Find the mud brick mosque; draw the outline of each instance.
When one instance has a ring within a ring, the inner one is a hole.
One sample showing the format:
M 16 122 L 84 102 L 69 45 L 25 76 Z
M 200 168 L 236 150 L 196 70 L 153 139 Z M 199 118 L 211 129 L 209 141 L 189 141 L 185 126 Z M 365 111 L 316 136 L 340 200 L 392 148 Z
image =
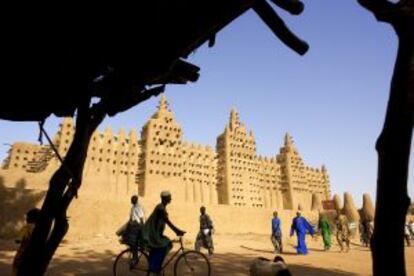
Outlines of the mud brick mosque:
M 106 197 L 121 197 L 136 192 L 146 200 L 158 200 L 160 191 L 166 189 L 171 191 L 175 201 L 210 205 L 225 205 L 255 208 L 273 208 L 290 210 L 299 208 L 310 211 L 316 200 L 321 201 L 331 199 L 329 177 L 325 167 L 315 168 L 305 165 L 295 146 L 292 138 L 289 134 L 285 135 L 283 145 L 275 156 L 266 157 L 257 155 L 255 137 L 240 120 L 236 110 L 231 110 L 229 121 L 224 128 L 224 132 L 217 137 L 216 149 L 183 140 L 183 131 L 173 114 L 164 95 L 160 99 L 158 108 L 142 129 L 140 138 L 134 129 L 127 134 L 122 129 L 115 135 L 109 127 L 103 133 L 95 132 L 90 143 L 84 173 L 84 184 L 81 190 L 92 191 Z M 30 175 L 33 183 L 38 179 L 46 180 L 59 166 L 59 161 L 50 146 L 45 146 L 20 142 L 12 145 L 8 156 L 2 163 L 2 173 Z M 53 140 L 60 155 L 64 156 L 69 148 L 74 132 L 74 121 L 70 118 L 65 118 Z

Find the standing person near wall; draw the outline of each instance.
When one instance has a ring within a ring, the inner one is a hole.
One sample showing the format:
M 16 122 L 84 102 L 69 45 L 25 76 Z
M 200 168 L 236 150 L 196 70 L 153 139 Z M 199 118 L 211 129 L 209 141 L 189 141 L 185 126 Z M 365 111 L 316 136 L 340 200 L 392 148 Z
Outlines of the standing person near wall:
M 212 255 L 214 250 L 214 246 L 212 237 L 213 231 L 214 230 L 213 223 L 209 216 L 206 212 L 206 209 L 203 205 L 200 209 L 200 216 L 199 220 L 200 224 L 200 229 L 195 242 L 195 249 L 196 251 L 200 251 L 201 247 L 207 248 L 210 256 Z
M 273 217 L 271 222 L 272 228 L 271 240 L 273 244 L 274 248 L 274 252 L 275 254 L 282 253 L 283 249 L 282 241 L 281 222 L 280 218 L 278 216 L 278 212 L 276 211 L 273 212 Z
M 132 206 L 130 211 L 128 227 L 128 231 L 127 231 L 129 236 L 128 239 L 131 246 L 136 247 L 137 247 L 141 238 L 141 234 L 142 228 L 145 222 L 145 215 L 143 207 L 139 204 L 138 200 L 138 196 L 134 195 L 131 198 L 131 202 Z
M 127 223 L 126 223 L 117 230 L 116 233 L 119 236 L 121 236 L 121 242 L 126 244 L 134 248 L 138 246 L 139 241 L 141 238 L 141 231 L 143 226 L 145 222 L 145 213 L 143 207 L 139 204 L 138 200 L 138 196 L 134 195 L 131 198 L 131 207 Z

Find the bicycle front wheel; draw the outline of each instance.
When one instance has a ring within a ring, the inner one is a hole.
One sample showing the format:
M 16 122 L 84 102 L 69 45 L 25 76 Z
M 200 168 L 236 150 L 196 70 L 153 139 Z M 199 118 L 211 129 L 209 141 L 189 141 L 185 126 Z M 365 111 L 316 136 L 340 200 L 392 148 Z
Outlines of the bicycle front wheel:
M 174 276 L 180 276 L 185 275 L 210 276 L 211 274 L 211 267 L 210 263 L 208 259 L 205 255 L 200 252 L 196 251 L 187 251 L 180 255 L 174 265 Z
M 126 249 L 119 254 L 116 258 L 113 267 L 113 276 L 123 276 L 132 275 L 136 276 L 140 275 L 148 275 L 148 255 L 144 252 L 140 250 L 136 251 L 135 255 L 131 249 Z

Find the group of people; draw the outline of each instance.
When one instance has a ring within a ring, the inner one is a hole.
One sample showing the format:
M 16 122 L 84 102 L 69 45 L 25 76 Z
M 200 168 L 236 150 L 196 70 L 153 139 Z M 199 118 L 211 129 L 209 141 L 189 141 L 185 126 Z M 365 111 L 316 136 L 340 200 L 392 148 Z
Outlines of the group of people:
M 122 237 L 121 239 L 132 248 L 144 247 L 149 250 L 149 269 L 150 273 L 157 275 L 161 270 L 163 262 L 168 253 L 172 248 L 172 243 L 170 239 L 164 235 L 165 226 L 168 225 L 173 232 L 178 236 L 183 236 L 186 232 L 175 226 L 169 218 L 166 207 L 172 200 L 171 194 L 168 190 L 161 192 L 161 202 L 154 209 L 150 216 L 146 219 L 143 207 L 139 204 L 137 195 L 131 196 L 131 202 L 132 206 L 127 224 L 116 232 Z M 213 223 L 206 211 L 206 209 L 203 205 L 200 209 L 200 215 L 199 219 L 200 227 L 195 243 L 195 250 L 199 251 L 203 247 L 208 250 L 209 255 L 213 254 L 214 249 L 212 236 L 214 231 Z M 137 260 L 136 255 L 132 258 Z M 137 250 L 133 250 L 135 255 Z
M 146 220 L 144 209 L 139 203 L 136 195 L 131 197 L 131 208 L 128 221 L 117 233 L 123 241 L 133 248 L 144 247 L 149 248 L 149 270 L 156 275 L 161 270 L 162 264 L 169 251 L 172 249 L 172 243 L 170 239 L 164 235 L 165 226 L 167 225 L 174 231 L 177 236 L 183 236 L 186 232 L 180 229 L 173 224 L 169 218 L 166 207 L 172 200 L 171 194 L 168 190 L 161 192 L 161 202 L 154 209 L 150 216 Z M 212 236 L 214 232 L 213 222 L 206 212 L 206 208 L 203 205 L 200 209 L 199 223 L 200 227 L 195 242 L 195 250 L 199 251 L 203 247 L 207 249 L 210 256 L 213 254 L 214 248 Z M 305 238 L 307 234 L 314 236 L 316 231 L 314 227 L 303 217 L 300 211 L 298 211 L 292 221 L 290 232 L 290 236 L 297 235 L 297 244 L 296 249 L 298 254 L 306 255 L 308 251 Z M 26 246 L 35 224 L 40 214 L 40 210 L 36 208 L 28 212 L 26 218 L 27 224 L 23 227 L 17 240 L 21 245 L 15 257 L 13 265 L 14 271 L 18 266 L 21 260 L 21 254 Z M 336 220 L 336 237 L 341 250 L 349 251 L 350 245 L 350 229 L 347 217 L 338 213 Z M 282 233 L 281 220 L 278 216 L 278 212 L 274 211 L 271 223 L 271 238 L 276 254 L 283 253 Z M 318 226 L 320 232 L 322 236 L 325 250 L 329 250 L 332 244 L 331 237 L 332 229 L 327 217 L 324 215 L 320 215 Z M 360 225 L 361 241 L 363 245 L 368 246 L 373 232 L 373 222 L 369 220 L 362 220 Z M 410 246 L 410 240 L 414 238 L 414 221 L 411 220 L 405 224 L 405 237 L 407 246 Z M 133 250 L 136 255 L 137 250 Z
M 300 211 L 298 211 L 295 218 L 292 221 L 290 233 L 290 236 L 293 236 L 295 232 L 297 236 L 297 244 L 296 248 L 297 254 L 306 255 L 308 251 L 305 238 L 308 233 L 313 237 L 315 234 L 315 227 L 310 224 L 302 215 Z M 342 251 L 349 251 L 350 245 L 350 230 L 347 217 L 339 213 L 336 219 L 336 237 L 339 245 Z M 274 248 L 275 254 L 282 253 L 283 249 L 282 239 L 281 222 L 277 211 L 275 211 L 271 222 L 272 230 L 271 238 Z M 332 244 L 331 235 L 333 231 L 328 219 L 325 215 L 321 215 L 319 219 L 318 227 L 323 239 L 324 247 L 325 250 L 329 250 Z
M 305 238 L 307 234 L 314 235 L 315 233 L 314 229 L 310 223 L 302 216 L 299 210 L 296 217 L 292 221 L 290 236 L 294 236 L 295 231 L 297 236 L 297 244 L 296 248 L 298 254 L 307 254 L 308 250 L 307 249 Z M 275 254 L 283 253 L 282 233 L 281 228 L 281 221 L 278 216 L 278 212 L 276 210 L 273 214 L 272 222 L 271 223 L 272 229 L 271 240 L 274 246 Z

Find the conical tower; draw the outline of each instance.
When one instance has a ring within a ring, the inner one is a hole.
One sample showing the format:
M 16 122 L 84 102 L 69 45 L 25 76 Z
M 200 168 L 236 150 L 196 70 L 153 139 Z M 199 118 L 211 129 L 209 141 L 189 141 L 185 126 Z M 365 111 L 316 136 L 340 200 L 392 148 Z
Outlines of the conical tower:
M 346 192 L 344 194 L 344 203 L 343 212 L 347 217 L 350 222 L 358 222 L 359 220 L 359 215 L 357 209 L 354 204 L 353 199 L 350 193 Z
M 364 193 L 363 196 L 363 201 L 362 214 L 364 217 L 364 219 L 366 219 L 373 222 L 375 214 L 375 209 L 371 199 L 370 195 L 366 193 Z

